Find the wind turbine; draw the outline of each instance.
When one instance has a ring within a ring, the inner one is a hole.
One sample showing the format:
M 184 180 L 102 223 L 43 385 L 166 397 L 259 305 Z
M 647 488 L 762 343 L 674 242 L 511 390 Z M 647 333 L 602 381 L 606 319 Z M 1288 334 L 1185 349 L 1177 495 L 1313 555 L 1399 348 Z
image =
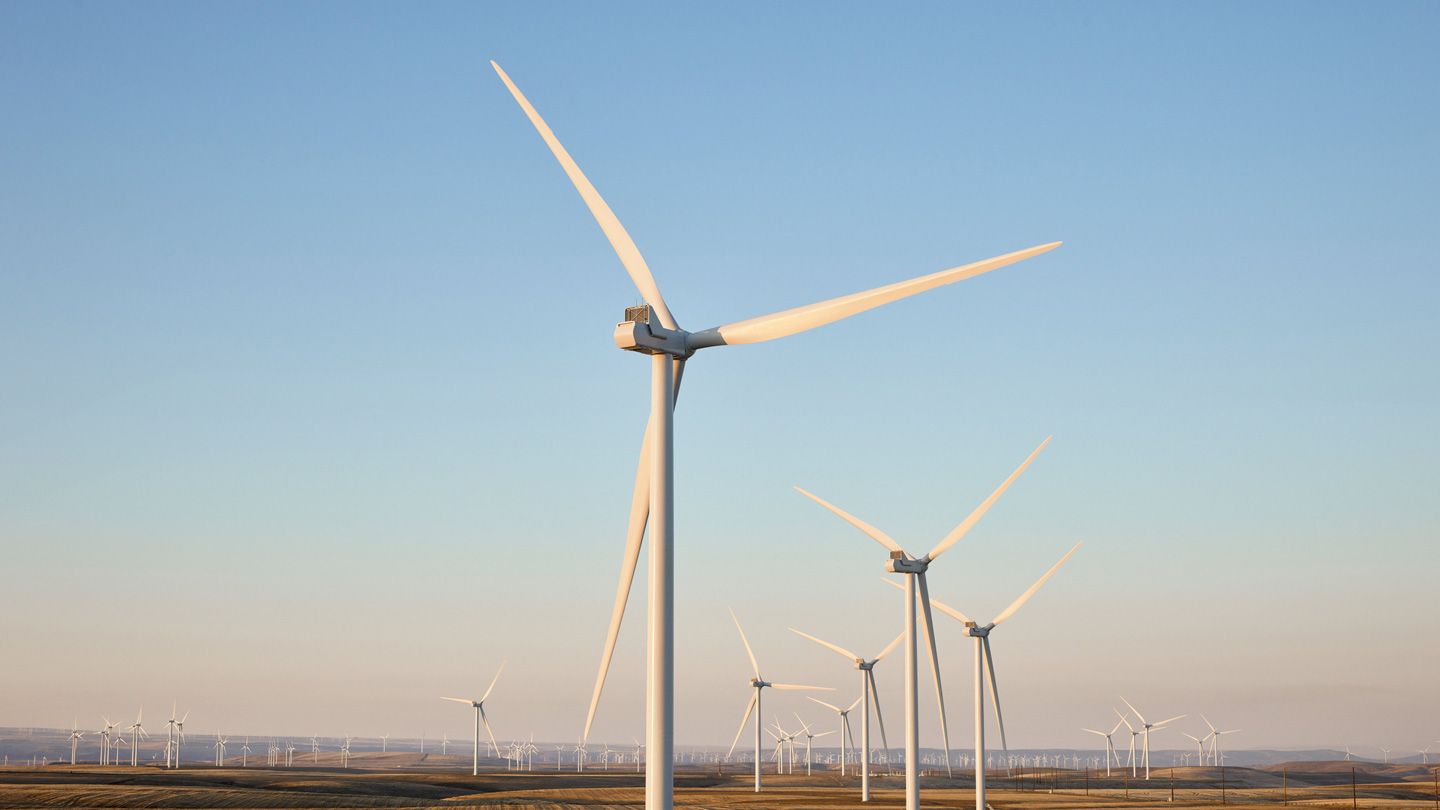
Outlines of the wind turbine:
M 1110 777 L 1110 759 L 1113 754 L 1117 768 L 1120 765 L 1118 755 L 1113 744 L 1112 735 L 1122 726 L 1122 722 L 1117 722 L 1111 733 L 1106 733 L 1085 728 L 1082 730 L 1099 735 L 1105 738 L 1107 743 L 1106 760 L 1106 776 Z
M 382 742 L 382 753 L 388 752 L 387 746 L 389 733 L 381 736 Z M 460 702 L 465 702 L 464 700 Z
M 948 741 L 941 683 L 928 588 L 925 575 L 930 564 L 959 540 L 985 513 L 998 498 L 1028 466 L 1048 442 L 1048 437 L 991 495 L 927 554 L 915 559 L 890 537 L 872 526 L 808 492 L 796 486 L 800 492 L 836 514 L 884 546 L 891 554 L 885 568 L 890 572 L 905 574 L 905 615 L 904 624 L 907 640 L 905 645 L 906 721 L 906 810 L 918 810 L 919 800 L 918 704 L 917 699 L 918 684 L 915 634 L 917 581 L 924 629 L 928 640 L 932 671 L 941 708 L 941 725 L 948 767 Z M 983 765 L 976 771 L 983 774 Z
M 763 688 L 769 687 L 781 690 L 816 690 L 833 691 L 833 688 L 784 684 L 775 684 L 764 681 L 760 674 L 756 660 L 736 616 L 731 608 L 732 618 L 741 636 L 752 665 L 754 676 L 750 681 L 755 690 L 749 702 L 742 722 L 727 757 L 732 753 L 751 716 L 753 710 L 756 714 L 755 747 L 756 752 L 755 773 L 755 792 L 762 792 L 762 780 L 761 771 L 762 759 L 761 736 L 763 711 L 761 707 L 761 696 Z M 653 750 L 649 752 L 653 766 L 654 762 Z M 647 770 L 647 784 L 649 774 Z
M 873 695 L 875 712 L 880 724 L 881 737 L 884 742 L 883 719 L 880 718 L 880 707 L 873 675 L 873 667 L 896 647 L 906 637 L 903 631 L 883 650 L 873 659 L 868 661 L 848 650 L 792 628 L 788 628 L 793 632 L 825 647 L 854 662 L 856 670 L 862 673 L 862 698 L 865 707 L 862 711 L 862 733 L 861 740 L 864 753 L 861 771 L 861 782 L 862 802 L 870 802 L 870 766 L 869 717 L 871 705 L 870 701 Z M 888 740 L 884 745 L 888 754 Z M 843 717 L 849 710 L 841 713 Z
M 1113 709 L 1130 732 L 1131 736 L 1128 755 L 1128 764 L 1132 770 L 1131 777 L 1133 778 L 1137 776 L 1136 770 L 1135 741 L 1135 737 L 1139 734 L 1128 721 L 1128 715 L 1119 713 L 1117 709 Z
M 248 767 L 248 755 L 251 751 L 251 750 L 248 744 L 249 738 L 247 737 L 242 748 L 242 767 Z
M 796 713 L 797 720 L 802 723 L 803 732 L 806 737 L 806 772 L 807 776 L 812 775 L 812 742 L 814 738 L 828 735 L 836 732 L 832 730 L 816 734 L 811 731 L 807 723 Z
M 848 713 L 861 703 L 868 691 L 867 689 L 851 706 L 843 710 L 836 706 L 812 697 L 807 698 L 836 712 L 840 720 L 841 744 L 841 777 L 845 776 L 848 756 L 847 741 L 850 748 L 854 747 L 853 735 L 851 734 Z
M 1142 724 L 1144 731 L 1144 749 L 1145 777 L 1148 781 L 1150 777 L 1150 764 L 1148 736 L 1152 729 L 1159 730 L 1175 720 L 1182 719 L 1185 715 L 1175 717 L 1153 724 L 1146 722 L 1142 715 L 1126 699 L 1121 696 L 1122 701 L 1135 713 Z
M 103 730 L 99 732 L 101 737 L 101 758 L 100 762 L 101 766 L 110 764 L 112 756 L 111 745 L 112 737 L 119 736 L 111 734 L 118 726 L 107 718 L 109 717 L 101 716 L 105 723 Z
M 446 698 L 441 699 L 469 704 L 475 709 L 476 714 L 475 727 L 473 768 L 472 775 L 478 775 L 478 764 L 479 732 L 482 721 L 492 743 L 498 751 L 498 744 L 494 743 L 494 738 L 483 709 L 483 704 L 493 689 L 506 662 L 503 661 L 491 684 L 479 701 L 466 699 Z
M 137 714 L 137 719 L 129 729 L 132 733 L 131 747 L 132 751 L 131 763 L 132 767 L 138 766 L 138 740 L 142 736 L 148 739 L 149 734 L 144 731 L 141 721 L 143 713 L 143 705 L 141 709 Z
M 225 748 L 228 741 L 219 735 L 217 735 L 215 744 L 216 756 L 216 767 L 221 767 L 225 758 Z
M 651 414 L 641 448 L 619 587 L 584 734 L 588 736 L 618 634 L 648 518 L 653 510 L 649 592 L 647 739 L 653 766 L 647 774 L 646 810 L 670 810 L 673 804 L 673 700 L 674 694 L 673 547 L 673 408 L 685 361 L 700 348 L 765 341 L 805 331 L 899 299 L 992 270 L 1042 253 L 1060 245 L 1051 243 L 856 294 L 692 333 L 681 329 L 667 307 L 643 257 L 620 222 L 527 99 L 493 60 L 492 66 L 566 172 L 615 251 L 647 305 L 626 310 L 626 320 L 616 327 L 615 339 L 620 348 L 652 355 Z
M 1214 766 L 1219 767 L 1222 763 L 1222 752 L 1219 745 L 1218 740 L 1221 735 L 1238 732 L 1240 729 L 1224 731 L 1220 731 L 1214 727 L 1202 713 L 1201 717 L 1211 729 L 1211 742 L 1210 751 Z
M 1198 738 L 1181 731 L 1183 736 L 1189 738 L 1197 743 L 1197 761 L 1203 764 L 1204 760 L 1204 749 L 1203 744 L 1205 739 L 1208 739 L 1208 735 L 1204 738 Z
M 1391 749 L 1381 748 L 1380 749 L 1383 753 L 1384 758 L 1383 761 L 1384 763 L 1388 763 L 1388 753 L 1390 753 Z
M 72 721 L 72 732 L 69 738 L 71 743 L 70 765 L 74 765 L 76 761 L 76 752 L 79 740 L 83 737 L 83 732 L 78 732 L 78 717 Z
M 1069 558 L 1082 544 L 1078 543 L 1026 591 L 989 624 L 982 627 L 958 611 L 937 600 L 932 600 L 931 604 L 937 609 L 964 624 L 970 636 L 976 639 L 976 660 L 974 701 L 976 722 L 975 731 L 975 747 L 977 763 L 984 759 L 984 741 L 983 697 L 987 668 L 992 700 L 1003 749 L 1008 758 L 1008 751 L 998 694 L 998 684 L 995 674 L 989 639 L 990 632 L 1015 613 Z M 975 778 L 976 806 L 980 810 L 985 808 L 985 776 L 983 766 L 977 765 Z M 887 580 L 891 584 L 899 587 L 897 583 Z

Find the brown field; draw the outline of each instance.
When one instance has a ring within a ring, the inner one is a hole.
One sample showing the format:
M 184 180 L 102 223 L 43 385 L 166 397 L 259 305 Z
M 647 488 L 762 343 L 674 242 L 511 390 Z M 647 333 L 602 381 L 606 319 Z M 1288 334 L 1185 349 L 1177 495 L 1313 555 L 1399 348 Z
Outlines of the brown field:
M 65 766 L 0 768 L 0 808 L 157 808 L 167 810 L 208 810 L 212 808 L 408 808 L 522 806 L 536 810 L 633 810 L 644 806 L 643 775 L 619 770 L 507 772 L 496 768 L 471 776 L 466 758 L 392 754 L 355 754 L 350 769 L 340 769 L 323 754 L 318 766 L 297 754 L 295 768 L 263 768 L 264 758 L 251 757 L 251 768 L 240 768 L 237 760 L 222 768 L 192 765 L 169 771 L 156 767 Z M 1350 807 L 1439 808 L 1432 766 L 1327 762 L 1295 763 L 1258 769 L 1224 768 L 1224 803 Z M 1112 807 L 1211 808 L 1223 801 L 1220 768 L 1167 768 L 1154 771 L 1152 780 L 1098 777 L 1094 772 L 1036 771 L 1010 778 L 992 774 L 988 804 L 994 810 L 1085 810 Z M 766 792 L 754 794 L 750 774 L 731 764 L 722 772 L 684 768 L 676 772 L 676 807 L 710 810 L 854 810 L 903 807 L 903 783 L 898 776 L 875 779 L 870 805 L 859 802 L 858 779 L 829 772 L 810 776 L 765 774 Z M 971 810 L 974 798 L 969 778 L 923 777 L 922 806 Z

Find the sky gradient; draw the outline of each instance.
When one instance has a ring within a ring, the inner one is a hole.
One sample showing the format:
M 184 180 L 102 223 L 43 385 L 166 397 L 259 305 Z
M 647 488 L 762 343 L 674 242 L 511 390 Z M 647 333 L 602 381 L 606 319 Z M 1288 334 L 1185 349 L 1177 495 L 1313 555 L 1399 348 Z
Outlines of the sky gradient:
M 969 613 L 994 616 L 1078 540 L 1086 545 L 993 639 L 1012 747 L 1085 746 L 1122 693 L 1141 709 L 1246 729 L 1229 746 L 1423 746 L 1440 736 L 1436 707 L 1440 284 L 1437 280 L 1437 7 L 1433 4 L 931 4 L 896 10 L 863 5 L 135 4 L 0 4 L 0 549 L 0 725 L 60 726 L 183 704 L 197 733 L 468 735 L 470 714 L 438 697 L 477 695 L 509 659 L 488 709 L 498 737 L 575 738 L 582 726 L 614 590 L 648 392 L 648 363 L 613 346 L 611 329 L 638 295 L 568 180 L 487 63 L 496 59 L 528 96 L 637 241 L 680 324 L 697 331 L 1056 240 L 1057 251 L 779 342 L 705 350 L 689 365 L 677 414 L 678 743 L 729 744 L 747 699 L 748 663 L 725 608 L 739 614 L 767 678 L 855 689 L 855 671 L 787 626 L 873 655 L 899 630 L 901 602 L 881 582 L 884 549 L 792 490 L 798 484 L 923 551 L 949 531 L 1048 435 L 1052 444 L 971 533 L 931 569 L 933 595 Z M 644 589 L 634 594 L 593 740 L 640 736 Z M 939 622 L 954 748 L 968 738 L 971 647 L 956 623 Z M 899 656 L 876 671 L 898 728 Z

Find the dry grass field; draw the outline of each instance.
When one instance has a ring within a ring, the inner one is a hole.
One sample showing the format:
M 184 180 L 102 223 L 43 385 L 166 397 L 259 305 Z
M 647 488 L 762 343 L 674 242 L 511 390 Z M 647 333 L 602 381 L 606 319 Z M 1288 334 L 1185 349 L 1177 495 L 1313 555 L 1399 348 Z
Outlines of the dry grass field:
M 466 758 L 391 754 L 358 754 L 351 757 L 352 768 L 342 769 L 322 755 L 318 766 L 297 754 L 294 768 L 263 768 L 264 758 L 251 757 L 248 769 L 235 761 L 222 768 L 190 765 L 182 769 L 50 765 L 44 768 L 0 767 L 0 808 L 154 808 L 166 810 L 352 808 L 522 807 L 528 810 L 633 810 L 644 806 L 643 775 L 619 770 L 507 772 L 496 768 L 472 777 Z M 1032 772 L 1012 778 L 992 777 L 989 806 L 994 810 L 1084 810 L 1121 807 L 1214 808 L 1224 803 L 1349 807 L 1438 808 L 1433 771 L 1419 766 L 1333 763 L 1294 763 L 1262 769 L 1232 768 L 1215 768 L 1156 769 L 1152 779 L 1099 778 L 1092 772 Z M 723 772 L 682 769 L 677 773 L 676 807 L 712 810 L 855 810 L 903 807 L 902 781 L 896 777 L 877 778 L 872 803 L 859 802 L 858 779 L 825 772 L 810 777 L 766 774 L 766 791 L 754 794 L 750 775 L 733 764 Z M 922 782 L 922 807 L 970 809 L 974 801 L 969 778 L 925 777 Z

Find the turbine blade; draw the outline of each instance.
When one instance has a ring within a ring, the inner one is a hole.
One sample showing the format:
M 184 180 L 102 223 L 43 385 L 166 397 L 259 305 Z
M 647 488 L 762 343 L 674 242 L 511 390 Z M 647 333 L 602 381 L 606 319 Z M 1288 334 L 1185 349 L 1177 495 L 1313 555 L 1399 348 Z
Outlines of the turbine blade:
M 467 699 L 460 699 L 448 697 L 443 697 L 440 699 L 451 701 L 460 702 L 469 705 L 473 705 L 475 701 Z
M 1102 732 L 1093 730 L 1086 728 L 1082 728 L 1082 730 L 1102 736 L 1107 736 Z
M 1114 710 L 1112 706 L 1112 708 L 1120 718 L 1122 723 L 1130 730 L 1133 732 L 1134 730 L 1133 726 L 1128 722 L 1128 716 L 1120 714 L 1118 710 Z
M 690 334 L 686 341 L 687 347 L 695 349 L 719 345 L 734 345 L 765 341 L 794 334 L 836 321 L 903 298 L 980 274 L 1045 252 L 1059 246 L 1061 242 L 1054 242 L 858 293 L 729 324 Z
M 859 660 L 860 657 L 845 649 L 815 637 L 792 628 L 787 628 L 800 635 L 834 651 L 852 661 Z
M 880 661 L 896 648 L 906 635 L 903 630 L 894 640 L 875 657 L 874 662 Z
M 939 709 L 942 732 L 942 741 L 945 751 L 945 757 L 948 775 L 950 768 L 948 734 L 948 724 L 946 716 L 937 646 L 933 626 L 933 615 L 930 608 L 930 603 L 926 574 L 918 574 L 918 580 L 921 608 L 920 615 L 927 642 L 932 673 Z
M 494 678 L 479 702 L 483 703 L 487 699 L 494 687 L 505 665 L 506 661 L 502 661 L 502 663 Z
M 727 754 L 727 759 L 733 752 L 736 745 L 747 724 L 756 704 L 758 697 L 759 691 L 757 688 L 750 699 L 739 729 L 733 742 L 730 750 Z
M 770 688 L 781 690 L 806 690 L 829 691 L 836 691 L 831 687 L 824 687 L 800 685 L 782 684 L 770 684 Z
M 1160 722 L 1156 724 L 1152 729 L 1153 730 L 1157 729 L 1164 726 L 1173 721 L 1184 718 L 1187 715 L 1180 715 Z
M 992 705 L 994 709 L 1002 743 L 1002 749 L 1008 757 L 1008 748 L 998 694 L 998 688 L 988 636 L 983 636 L 982 640 L 989 676 Z
M 957 542 L 988 510 L 998 498 L 1028 466 L 1049 441 L 1051 437 L 1047 438 L 991 495 L 940 542 L 928 555 L 928 559 L 933 560 Z
M 1146 722 L 1141 714 L 1125 699 L 1121 695 L 1122 702 L 1124 702 L 1130 710 L 1136 714 L 1142 725 L 1146 725 Z
M 838 707 L 826 702 L 812 697 L 806 696 L 806 698 L 827 707 L 839 713 L 841 711 Z
M 755 678 L 760 679 L 760 674 L 758 668 L 758 664 L 755 658 L 736 616 L 732 607 L 730 611 L 735 624 L 740 633 L 749 657 L 752 663 Z
M 831 731 L 827 731 L 815 734 L 810 736 L 816 738 L 825 736 L 831 733 L 838 733 L 832 729 Z M 807 729 L 808 732 L 808 726 Z
M 499 746 L 495 739 L 488 722 L 488 719 L 484 711 L 483 706 L 477 707 L 481 717 L 482 722 L 490 739 L 493 748 L 497 753 L 499 750 Z
M 874 707 L 878 726 L 882 739 L 882 745 L 887 753 L 887 762 L 889 751 L 884 729 L 883 718 L 880 708 L 880 703 L 873 675 L 873 670 L 867 670 L 865 678 L 869 686 L 872 699 L 872 706 Z
M 648 515 L 651 456 L 650 448 L 654 422 L 653 417 L 647 421 L 637 468 L 625 550 L 622 560 L 622 568 L 611 618 L 582 738 L 588 739 L 614 652 L 643 543 Z
M 904 553 L 902 548 L 892 539 L 877 529 L 810 493 L 798 487 L 793 487 L 798 491 L 839 516 L 874 539 L 890 551 Z
M 1051 575 L 1072 555 L 1084 542 L 1078 543 L 1052 567 L 1033 585 L 994 620 L 993 625 L 998 625 L 1007 619 L 1022 606 Z
M 1211 729 L 1212 733 L 1216 731 L 1216 728 L 1208 720 L 1203 714 L 1199 715 L 1203 718 L 1202 719 Z
M 546 143 L 574 185 L 604 233 L 644 299 L 655 311 L 664 327 L 671 330 L 679 328 L 664 301 L 647 265 L 633 241 L 612 211 L 585 176 L 534 108 L 498 64 L 492 60 L 491 64 Z
M 858 706 L 859 706 L 864 697 L 862 689 L 862 695 L 856 698 L 856 699 L 846 711 L 847 712 L 852 711 Z

